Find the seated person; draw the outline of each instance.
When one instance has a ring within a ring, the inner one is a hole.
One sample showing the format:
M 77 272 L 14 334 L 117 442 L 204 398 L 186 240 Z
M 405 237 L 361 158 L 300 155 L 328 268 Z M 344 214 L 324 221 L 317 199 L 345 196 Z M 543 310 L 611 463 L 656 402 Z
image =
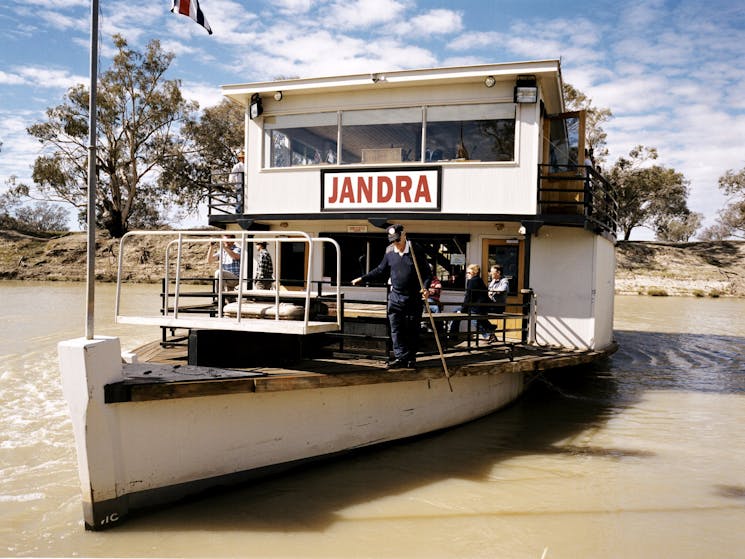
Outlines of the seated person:
M 467 267 L 466 274 L 466 289 L 463 304 L 457 312 L 464 313 L 483 314 L 489 312 L 491 302 L 488 296 L 488 290 L 483 280 L 480 275 L 480 266 L 476 264 L 471 264 Z M 486 319 L 473 320 L 473 325 L 485 340 L 492 342 L 496 341 L 496 337 L 494 334 L 495 327 Z M 460 320 L 454 320 L 450 323 L 449 332 L 452 334 L 457 333 Z
M 509 290 L 509 279 L 505 277 L 502 277 L 502 265 L 496 264 L 490 268 L 490 275 L 491 279 L 488 288 L 489 299 L 495 304 L 492 308 L 492 312 L 499 313 L 505 313 L 506 301 Z
M 435 274 L 431 267 L 432 273 L 432 279 L 429 287 L 427 290 L 427 303 L 431 313 L 437 313 L 441 312 L 440 301 L 442 286 L 440 279 Z M 431 324 L 429 320 L 422 322 L 421 327 L 431 332 Z M 438 324 L 438 331 L 441 330 Z
M 435 275 L 433 270 L 432 275 L 432 279 L 429 288 L 428 287 L 427 300 L 431 312 L 436 313 L 440 313 L 440 299 L 442 287 L 440 279 Z

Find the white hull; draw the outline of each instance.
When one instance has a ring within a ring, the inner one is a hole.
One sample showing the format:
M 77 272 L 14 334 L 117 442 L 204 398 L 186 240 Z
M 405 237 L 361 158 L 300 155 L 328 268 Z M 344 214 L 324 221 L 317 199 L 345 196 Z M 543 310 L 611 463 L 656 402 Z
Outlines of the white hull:
M 248 392 L 227 395 L 105 404 L 103 385 L 122 380 L 119 340 L 114 338 L 70 340 L 59 345 L 64 392 L 71 408 L 79 462 L 86 528 L 100 530 L 121 521 L 131 509 L 168 501 L 266 469 L 442 429 L 489 414 L 517 398 L 524 389 L 524 372 L 510 372 L 452 377 L 452 393 L 445 378 L 271 392 Z

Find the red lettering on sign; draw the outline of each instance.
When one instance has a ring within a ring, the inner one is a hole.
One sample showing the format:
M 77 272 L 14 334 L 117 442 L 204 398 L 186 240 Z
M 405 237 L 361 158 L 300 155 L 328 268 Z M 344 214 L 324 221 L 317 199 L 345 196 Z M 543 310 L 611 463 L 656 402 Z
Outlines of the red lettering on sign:
M 422 200 L 426 202 L 431 202 L 431 197 L 428 183 L 426 175 L 420 175 L 415 195 L 415 202 L 419 202 Z
M 329 206 L 377 205 L 394 203 L 399 204 L 431 204 L 433 197 L 430 187 L 427 174 L 415 174 L 411 173 L 396 175 L 391 174 L 387 175 L 378 174 L 362 175 L 353 173 L 349 175 L 342 175 L 330 177 L 328 196 L 325 203 Z
M 383 176 L 378 177 L 377 190 L 377 203 L 388 202 L 393 195 L 393 184 L 390 178 Z
M 334 176 L 332 180 L 332 194 L 328 201 L 329 204 L 333 204 L 337 202 L 338 198 L 338 177 Z
M 373 200 L 373 177 L 358 177 L 358 202 L 364 202 L 371 203 Z
M 411 199 L 410 192 L 412 184 L 411 178 L 406 175 L 401 176 L 396 176 L 396 202 L 400 202 L 404 201 L 410 203 Z
M 351 178 L 349 177 L 345 177 L 343 183 L 342 188 L 339 199 L 339 203 L 343 203 L 346 201 L 354 203 L 354 195 Z

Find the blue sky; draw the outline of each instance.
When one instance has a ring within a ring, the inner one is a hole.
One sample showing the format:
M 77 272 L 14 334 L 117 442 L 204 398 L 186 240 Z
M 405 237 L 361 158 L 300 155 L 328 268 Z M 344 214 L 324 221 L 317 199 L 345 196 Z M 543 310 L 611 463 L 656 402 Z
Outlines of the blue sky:
M 181 80 L 185 96 L 209 107 L 221 101 L 220 85 L 292 76 L 304 77 L 425 67 L 561 58 L 564 79 L 591 97 L 595 106 L 611 108 L 615 116 L 606 126 L 611 163 L 638 144 L 659 148 L 660 163 L 684 173 L 691 182 L 690 208 L 705 215 L 705 224 L 710 224 L 725 201 L 717 187 L 717 179 L 727 170 L 745 168 L 745 3 L 734 1 L 555 1 L 449 0 L 201 0 L 201 6 L 214 32 L 212 36 L 186 17 L 170 13 L 171 0 L 101 0 L 101 68 L 108 67 L 112 53 L 111 36 L 120 32 L 134 48 L 142 49 L 150 39 L 159 39 L 165 48 L 177 54 L 167 77 Z M 40 145 L 24 131 L 28 126 L 43 119 L 45 109 L 61 103 L 68 87 L 87 82 L 90 0 L 5 0 L 0 16 L 0 170 L 0 193 L 11 174 L 28 183 L 33 162 L 40 153 Z M 636 228 L 631 239 L 651 238 L 651 232 Z M 205 224 L 196 215 L 184 224 Z

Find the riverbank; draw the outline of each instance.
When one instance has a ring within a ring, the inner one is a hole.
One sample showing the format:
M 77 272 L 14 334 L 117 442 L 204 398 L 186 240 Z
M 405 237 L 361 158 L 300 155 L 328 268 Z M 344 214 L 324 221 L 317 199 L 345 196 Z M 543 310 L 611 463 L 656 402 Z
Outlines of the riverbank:
M 745 241 L 670 243 L 638 241 L 620 241 L 617 246 L 616 293 L 621 294 L 715 297 L 724 296 L 745 297 Z M 0 279 L 42 281 L 84 281 L 86 266 L 86 234 L 72 233 L 52 238 L 35 237 L 12 231 L 0 231 Z M 140 262 L 138 268 L 128 271 L 128 279 L 146 282 L 159 281 L 163 264 L 162 240 L 135 238 L 129 245 Z M 99 233 L 96 246 L 96 279 L 100 281 L 116 281 L 119 240 L 110 238 L 106 233 Z M 195 248 L 185 251 L 183 257 L 191 274 L 209 276 L 213 273 L 212 266 L 206 262 L 204 252 Z
M 716 297 L 722 296 L 745 297 L 745 241 L 734 241 L 670 243 L 634 241 L 620 241 L 617 245 L 616 294 Z

